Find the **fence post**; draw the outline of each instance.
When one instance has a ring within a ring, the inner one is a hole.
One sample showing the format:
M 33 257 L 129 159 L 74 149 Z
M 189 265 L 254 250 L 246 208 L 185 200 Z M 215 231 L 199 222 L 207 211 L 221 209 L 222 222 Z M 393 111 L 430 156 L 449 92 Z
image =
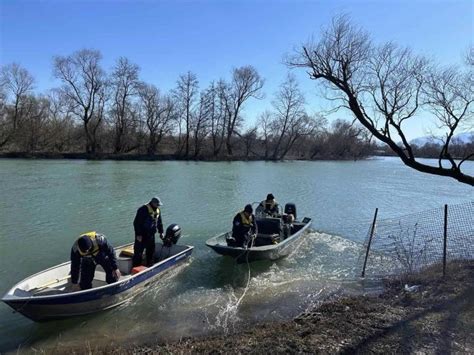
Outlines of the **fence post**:
M 448 215 L 448 206 L 449 205 L 445 204 L 444 209 L 444 233 L 443 252 L 443 277 L 445 277 L 446 273 L 447 250 L 447 235 Z
M 369 239 L 366 252 L 363 268 L 362 272 L 361 277 L 365 277 L 365 273 L 368 257 L 372 239 L 374 234 L 376 221 L 378 212 L 378 208 L 376 208 L 372 225 L 371 227 Z

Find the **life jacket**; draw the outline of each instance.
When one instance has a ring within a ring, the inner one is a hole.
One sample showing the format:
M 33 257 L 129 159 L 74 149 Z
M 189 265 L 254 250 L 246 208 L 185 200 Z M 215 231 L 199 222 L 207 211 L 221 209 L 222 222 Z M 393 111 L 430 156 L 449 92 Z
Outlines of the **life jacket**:
M 89 257 L 93 256 L 94 257 L 99 253 L 100 249 L 98 241 L 97 234 L 95 231 L 91 231 L 93 232 L 88 232 L 83 234 L 78 238 L 80 238 L 84 236 L 88 237 L 91 241 L 92 243 L 92 247 L 90 251 L 86 252 L 82 252 L 80 248 L 77 245 L 77 249 L 82 257 Z
M 269 201 L 265 200 L 261 202 L 261 204 L 267 212 L 268 211 L 272 211 L 275 207 L 277 204 L 278 203 L 274 200 Z
M 250 228 L 253 224 L 253 216 L 251 215 L 247 218 L 244 211 L 243 210 L 240 214 L 241 219 L 242 223 L 243 226 L 248 227 Z
M 147 209 L 150 216 L 153 220 L 156 225 L 157 221 L 157 220 L 160 214 L 160 211 L 158 207 L 156 210 L 156 211 L 148 204 L 146 204 Z

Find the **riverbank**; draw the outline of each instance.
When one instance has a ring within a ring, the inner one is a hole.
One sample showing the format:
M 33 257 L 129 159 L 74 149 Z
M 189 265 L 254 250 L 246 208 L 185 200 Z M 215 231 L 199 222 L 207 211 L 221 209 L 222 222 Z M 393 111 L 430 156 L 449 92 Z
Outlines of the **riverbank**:
M 9 159 L 41 159 L 50 160 L 54 159 L 87 160 L 93 160 L 100 161 L 104 160 L 121 161 L 208 161 L 212 162 L 229 161 L 282 161 L 277 159 L 267 158 L 255 156 L 222 156 L 214 157 L 210 156 L 190 157 L 186 157 L 176 154 L 157 154 L 153 155 L 145 154 L 124 154 L 102 153 L 93 154 L 83 153 L 63 153 L 41 152 L 30 153 L 26 152 L 0 152 L 0 158 Z M 288 157 L 283 160 L 328 161 L 332 160 L 337 161 L 347 161 L 364 160 L 371 156 L 361 156 L 359 157 L 319 157 L 316 159 L 307 159 L 295 157 Z
M 115 161 L 205 161 L 209 162 L 234 161 L 283 161 L 276 159 L 268 158 L 257 156 L 220 156 L 216 157 L 210 156 L 186 157 L 176 154 L 157 154 L 153 155 L 145 154 L 127 154 L 99 153 L 95 154 L 81 153 L 36 152 L 32 153 L 24 152 L 0 152 L 0 159 L 28 159 L 35 160 L 39 159 L 52 160 L 64 159 L 77 160 L 83 160 L 104 161 L 108 160 Z M 373 155 L 350 157 L 321 156 L 311 159 L 296 157 L 288 157 L 282 160 L 289 161 L 295 160 L 304 161 L 356 161 L 369 159 L 375 157 L 396 157 L 398 160 L 398 156 L 392 152 L 378 151 Z M 417 158 L 430 159 L 437 159 L 438 157 L 434 155 L 421 155 Z M 474 160 L 471 156 L 470 161 Z
M 168 344 L 143 344 L 117 348 L 114 344 L 104 348 L 95 348 L 92 344 L 88 345 L 88 351 L 99 354 L 160 353 L 184 354 L 191 353 L 303 353 L 364 353 L 368 352 L 383 353 L 449 353 L 453 352 L 470 353 L 474 350 L 474 261 L 449 264 L 446 278 L 442 278 L 441 266 L 432 267 L 417 275 L 407 279 L 385 280 L 385 292 L 377 296 L 362 296 L 345 298 L 325 303 L 311 309 L 290 321 L 279 323 L 262 324 L 239 330 L 232 334 L 212 336 L 205 338 L 191 338 Z M 405 285 L 414 286 L 406 289 Z M 81 349 L 73 349 L 79 353 Z

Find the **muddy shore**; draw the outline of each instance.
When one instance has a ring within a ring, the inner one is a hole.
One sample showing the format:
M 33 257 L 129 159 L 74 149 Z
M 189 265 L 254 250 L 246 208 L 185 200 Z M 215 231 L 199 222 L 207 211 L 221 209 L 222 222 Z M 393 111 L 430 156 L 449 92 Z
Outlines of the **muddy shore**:
M 125 347 L 112 344 L 106 347 L 98 348 L 91 344 L 81 348 L 69 349 L 68 353 L 121 354 L 137 353 L 152 354 L 157 353 L 170 354 L 205 353 L 219 354 L 224 353 L 358 353 L 473 353 L 474 346 L 474 261 L 448 264 L 447 276 L 443 278 L 441 266 L 434 266 L 416 275 L 401 278 L 385 280 L 385 291 L 377 296 L 366 296 L 346 297 L 323 303 L 305 312 L 292 320 L 279 323 L 260 324 L 238 330 L 231 334 L 223 334 L 200 338 L 187 338 L 175 343 L 161 344 L 131 344 Z M 65 349 L 56 349 L 61 353 Z

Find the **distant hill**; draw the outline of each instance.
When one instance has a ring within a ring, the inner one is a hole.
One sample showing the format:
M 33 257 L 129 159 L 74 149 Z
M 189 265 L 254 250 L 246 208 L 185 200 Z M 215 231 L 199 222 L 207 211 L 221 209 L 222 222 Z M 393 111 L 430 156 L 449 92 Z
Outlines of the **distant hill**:
M 422 137 L 416 138 L 410 141 L 410 144 L 415 145 L 421 147 L 427 144 L 434 144 L 439 145 L 443 144 L 441 138 L 437 137 L 427 136 Z M 463 144 L 474 143 L 474 132 L 465 132 L 455 135 L 453 138 L 453 143 L 459 143 Z

